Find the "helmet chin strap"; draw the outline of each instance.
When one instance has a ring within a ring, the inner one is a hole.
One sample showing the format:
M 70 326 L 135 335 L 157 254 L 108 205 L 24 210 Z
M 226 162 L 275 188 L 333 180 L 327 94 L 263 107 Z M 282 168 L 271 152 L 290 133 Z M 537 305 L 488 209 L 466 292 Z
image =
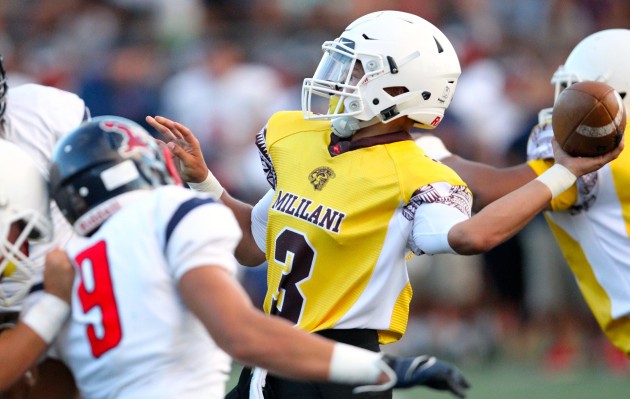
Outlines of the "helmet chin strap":
M 373 118 L 367 121 L 361 121 L 353 117 L 349 116 L 343 116 L 331 120 L 331 124 L 334 134 L 341 138 L 348 138 L 352 136 L 357 131 L 362 128 L 370 126 L 380 122 L 380 120 L 376 117 Z

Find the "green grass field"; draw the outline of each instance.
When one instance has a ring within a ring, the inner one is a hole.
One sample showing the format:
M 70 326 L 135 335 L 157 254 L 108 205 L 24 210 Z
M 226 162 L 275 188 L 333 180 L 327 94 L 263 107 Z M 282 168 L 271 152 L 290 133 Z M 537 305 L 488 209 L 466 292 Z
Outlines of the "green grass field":
M 531 366 L 510 364 L 498 364 L 481 368 L 461 368 L 472 384 L 467 399 L 617 399 L 630 398 L 630 375 L 616 375 L 601 369 L 582 369 L 570 372 L 551 375 Z M 394 398 L 399 399 L 419 398 L 426 399 L 448 398 L 453 396 L 421 388 L 407 391 L 396 391 Z
M 630 398 L 630 374 L 617 375 L 600 368 L 584 369 L 554 374 L 549 374 L 531 365 L 496 362 L 490 366 L 476 367 L 461 367 L 463 371 L 472 384 L 467 399 L 623 399 Z M 432 390 L 425 388 L 417 388 L 406 390 L 396 390 L 393 399 L 447 399 L 456 397 L 447 393 Z M 234 386 L 240 370 L 239 366 L 235 365 L 231 380 L 228 384 L 228 389 Z

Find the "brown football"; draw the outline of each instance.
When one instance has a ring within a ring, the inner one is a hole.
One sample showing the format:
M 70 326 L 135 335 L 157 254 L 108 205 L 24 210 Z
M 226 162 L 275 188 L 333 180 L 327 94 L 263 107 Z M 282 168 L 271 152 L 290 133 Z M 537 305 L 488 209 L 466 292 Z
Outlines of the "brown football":
M 563 149 L 570 155 L 588 157 L 601 155 L 614 149 L 622 139 L 626 124 L 626 112 L 621 97 L 610 85 L 604 83 L 591 81 L 589 82 L 580 82 L 573 84 L 561 92 L 554 105 L 552 116 L 552 125 L 555 138 Z

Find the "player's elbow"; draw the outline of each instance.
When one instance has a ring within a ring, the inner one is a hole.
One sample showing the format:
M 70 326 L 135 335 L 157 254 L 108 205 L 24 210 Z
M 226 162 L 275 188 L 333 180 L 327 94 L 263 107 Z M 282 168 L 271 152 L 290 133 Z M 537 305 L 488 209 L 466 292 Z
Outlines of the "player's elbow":
M 486 234 L 470 230 L 466 228 L 456 226 L 449 231 L 448 239 L 450 245 L 454 251 L 461 255 L 471 255 L 480 254 L 489 251 L 501 242 L 500 237 L 490 234 Z
M 494 199 L 492 199 L 482 194 L 477 194 L 473 193 L 473 197 L 472 212 L 476 213 L 480 212 L 483 208 L 490 204 Z
M 263 264 L 266 260 L 265 255 L 260 252 L 248 252 L 242 253 L 236 252 L 235 256 L 237 260 L 242 266 L 253 267 L 259 266 Z
M 220 344 L 221 348 L 227 353 L 236 361 L 243 364 L 255 364 L 259 356 L 261 349 L 252 338 L 251 332 L 249 328 L 242 328 L 228 337 L 222 340 Z
M 222 349 L 233 358 L 238 361 L 242 360 L 242 357 L 246 355 L 247 350 L 246 345 L 240 344 L 247 341 L 243 341 L 240 336 L 240 332 L 235 334 L 232 334 L 224 339 L 218 340 L 216 341 Z
M 252 365 L 257 363 L 252 359 L 256 359 L 255 353 L 251 350 L 253 349 L 246 344 L 244 345 L 235 345 L 230 347 L 226 352 L 236 361 L 242 364 Z
M 258 247 L 255 243 L 254 239 L 250 235 L 249 239 L 245 235 L 235 250 L 235 256 L 237 260 L 241 265 L 250 267 L 254 267 L 263 264 L 266 260 L 265 254 Z

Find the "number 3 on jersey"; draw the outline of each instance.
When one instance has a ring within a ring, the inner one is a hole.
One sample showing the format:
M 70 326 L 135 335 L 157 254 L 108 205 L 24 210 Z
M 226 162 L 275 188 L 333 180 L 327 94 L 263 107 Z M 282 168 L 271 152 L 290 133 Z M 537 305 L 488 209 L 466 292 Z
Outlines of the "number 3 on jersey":
M 280 316 L 289 320 L 296 324 L 298 323 L 305 303 L 305 299 L 299 288 L 299 284 L 309 279 L 316 255 L 316 252 L 304 234 L 296 231 L 285 229 L 277 237 L 275 241 L 275 251 L 274 258 L 277 263 L 284 266 L 283 274 L 279 283 L 278 290 L 274 295 L 271 307 L 271 313 Z
M 122 338 L 122 330 L 116 300 L 113 289 L 107 256 L 106 245 L 105 241 L 99 241 L 76 256 L 75 261 L 81 272 L 81 281 L 78 288 L 78 296 L 83 312 L 87 313 L 96 308 L 100 308 L 101 318 L 101 323 L 88 325 L 86 331 L 93 356 L 97 358 L 118 345 Z

